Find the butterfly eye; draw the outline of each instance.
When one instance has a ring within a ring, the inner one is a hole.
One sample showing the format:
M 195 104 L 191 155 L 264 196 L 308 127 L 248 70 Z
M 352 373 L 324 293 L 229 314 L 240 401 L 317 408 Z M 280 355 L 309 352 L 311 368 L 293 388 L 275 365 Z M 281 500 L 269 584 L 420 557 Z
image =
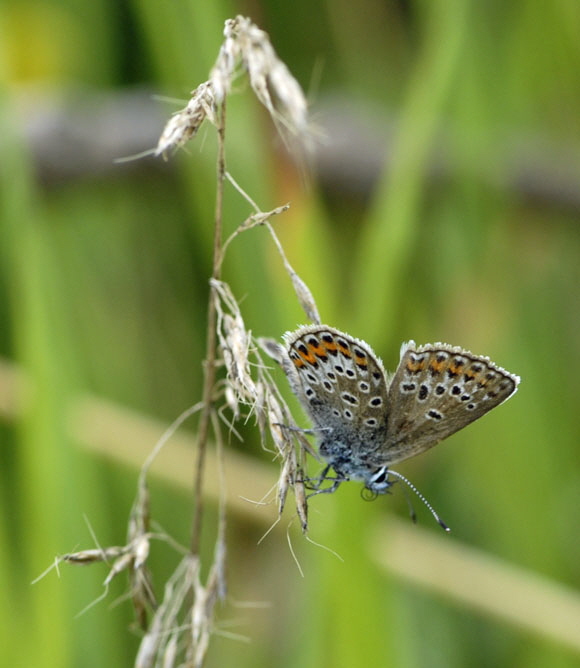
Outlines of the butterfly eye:
M 369 482 L 373 485 L 384 483 L 388 477 L 388 470 L 386 467 L 382 467 L 376 471 L 371 477 Z
M 386 493 L 393 483 L 389 479 L 389 471 L 388 467 L 384 466 L 376 470 L 369 478 L 364 489 L 368 490 L 368 498 L 373 498 L 378 494 L 382 494 Z

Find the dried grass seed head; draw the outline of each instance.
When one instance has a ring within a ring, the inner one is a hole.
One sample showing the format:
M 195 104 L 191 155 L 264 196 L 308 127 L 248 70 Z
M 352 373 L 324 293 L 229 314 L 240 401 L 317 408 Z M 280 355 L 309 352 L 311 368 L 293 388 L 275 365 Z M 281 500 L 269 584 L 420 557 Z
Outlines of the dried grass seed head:
M 223 350 L 227 354 L 228 372 L 228 378 L 238 389 L 239 393 L 243 395 L 243 399 L 255 399 L 257 393 L 255 384 L 250 372 L 249 357 L 251 350 L 251 333 L 246 330 L 242 319 L 225 314 L 223 320 L 223 328 L 225 335 Z
M 308 530 L 308 510 L 307 497 L 305 485 L 303 478 L 303 472 L 299 469 L 297 472 L 297 476 L 294 481 L 294 489 L 296 508 L 301 525 L 302 532 L 306 534 Z
M 216 125 L 217 109 L 231 90 L 234 81 L 244 69 L 248 74 L 251 87 L 262 104 L 267 108 L 278 128 L 287 134 L 299 138 L 305 146 L 309 146 L 312 132 L 309 126 L 307 101 L 300 85 L 277 55 L 267 34 L 246 17 L 238 16 L 234 19 L 225 20 L 224 39 L 208 81 L 201 84 L 193 91 L 192 96 L 186 107 L 173 115 L 164 128 L 154 153 L 166 157 L 168 151 L 178 149 L 194 137 L 205 119 Z
M 280 122 L 290 133 L 304 138 L 309 133 L 307 101 L 302 89 L 287 67 L 278 57 L 270 41 L 268 34 L 256 26 L 249 18 L 239 16 L 226 21 L 224 31 L 225 40 L 222 46 L 210 76 L 217 102 L 221 102 L 228 93 L 241 65 L 248 73 L 251 86 L 259 100 L 268 110 L 276 122 Z
M 233 394 L 227 403 L 231 403 L 233 399 L 242 403 L 254 402 L 258 395 L 256 384 L 252 377 L 249 358 L 253 350 L 251 333 L 246 328 L 237 303 L 228 285 L 223 282 L 212 278 L 211 283 L 214 293 L 218 322 L 217 332 L 223 359 L 226 366 L 228 387 Z
M 164 128 L 155 151 L 156 156 L 162 155 L 166 157 L 167 152 L 181 147 L 196 135 L 201 125 L 206 118 L 215 125 L 216 119 L 216 100 L 211 80 L 201 84 L 192 92 L 192 96 L 186 107 L 173 115 Z
M 88 564 L 112 560 L 115 560 L 126 552 L 127 548 L 119 546 L 111 546 L 107 548 L 97 548 L 80 551 L 63 555 L 60 560 L 70 563 L 77 564 Z

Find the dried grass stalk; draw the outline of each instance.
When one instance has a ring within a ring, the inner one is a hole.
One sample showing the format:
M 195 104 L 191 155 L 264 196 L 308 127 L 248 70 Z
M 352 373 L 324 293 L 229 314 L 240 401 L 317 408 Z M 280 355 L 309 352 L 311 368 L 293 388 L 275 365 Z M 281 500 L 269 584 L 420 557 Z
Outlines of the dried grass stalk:
M 204 585 L 201 577 L 200 550 L 204 469 L 204 455 L 211 430 L 222 455 L 221 436 L 217 406 L 230 407 L 234 420 L 255 418 L 264 448 L 274 453 L 281 463 L 277 498 L 279 515 L 283 512 L 289 490 L 294 489 L 297 513 L 303 532 L 307 531 L 307 506 L 303 472 L 306 452 L 314 454 L 280 393 L 260 355 L 260 349 L 244 322 L 239 305 L 228 285 L 221 280 L 221 269 L 227 247 L 237 235 L 258 225 L 267 226 L 281 256 L 298 298 L 309 320 L 320 323 L 318 311 L 311 292 L 289 263 L 269 221 L 271 217 L 287 209 L 288 205 L 263 213 L 227 173 L 225 155 L 226 99 L 238 77 L 247 73 L 251 88 L 270 114 L 282 137 L 296 139 L 307 148 L 311 138 L 306 99 L 300 86 L 272 47 L 268 35 L 247 18 L 238 16 L 225 22 L 224 41 L 208 79 L 195 88 L 187 105 L 168 120 L 154 153 L 164 157 L 193 139 L 206 119 L 215 127 L 218 139 L 217 185 L 211 293 L 208 305 L 208 326 L 203 399 L 179 418 L 166 432 L 142 467 L 135 501 L 129 520 L 127 544 L 68 554 L 60 559 L 72 563 L 112 562 L 105 583 L 105 595 L 110 582 L 121 572 L 129 572 L 130 592 L 139 625 L 145 631 L 135 663 L 138 668 L 184 666 L 202 668 L 213 629 L 216 604 L 226 596 L 225 565 L 225 499 L 221 498 L 218 529 L 213 560 Z M 156 599 L 148 564 L 152 534 L 150 530 L 150 501 L 147 477 L 151 463 L 164 444 L 186 417 L 199 411 L 198 448 L 194 470 L 194 501 L 192 536 L 189 551 L 179 548 L 184 555 L 173 574 L 166 583 L 161 604 Z M 242 223 L 224 244 L 222 240 L 223 190 L 227 178 L 254 208 L 255 213 Z M 277 343 L 262 346 L 279 361 L 284 360 Z M 225 368 L 225 379 L 217 381 L 217 368 Z

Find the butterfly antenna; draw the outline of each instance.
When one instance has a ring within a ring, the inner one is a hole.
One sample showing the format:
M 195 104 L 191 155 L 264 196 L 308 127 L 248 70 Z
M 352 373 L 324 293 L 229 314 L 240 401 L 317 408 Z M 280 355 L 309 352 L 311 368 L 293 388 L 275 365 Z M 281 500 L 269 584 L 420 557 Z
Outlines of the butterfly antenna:
M 399 473 L 389 468 L 389 473 L 398 479 L 402 481 L 411 489 L 429 510 L 436 521 L 446 532 L 450 532 L 450 528 L 446 525 L 432 506 L 421 492 L 416 488 L 414 484 L 409 481 L 406 477 Z

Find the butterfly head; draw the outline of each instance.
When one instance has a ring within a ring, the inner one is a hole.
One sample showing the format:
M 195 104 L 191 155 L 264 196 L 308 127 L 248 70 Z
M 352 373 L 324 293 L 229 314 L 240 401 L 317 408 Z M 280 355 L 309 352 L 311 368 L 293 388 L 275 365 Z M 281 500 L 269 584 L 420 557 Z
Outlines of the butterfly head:
M 389 470 L 387 466 L 382 466 L 374 471 L 365 482 L 365 486 L 362 491 L 363 498 L 366 500 L 372 500 L 381 494 L 390 493 L 389 490 L 395 481 L 389 479 Z

